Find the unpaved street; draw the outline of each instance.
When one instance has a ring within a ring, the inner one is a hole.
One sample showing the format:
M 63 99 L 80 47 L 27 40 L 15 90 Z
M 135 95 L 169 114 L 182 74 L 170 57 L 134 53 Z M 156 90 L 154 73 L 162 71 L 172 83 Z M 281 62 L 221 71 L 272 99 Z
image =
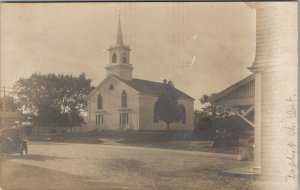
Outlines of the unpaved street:
M 38 142 L 29 142 L 29 155 L 22 158 L 16 155 L 5 156 L 1 158 L 1 187 L 6 190 L 15 189 L 25 190 L 26 189 L 38 189 L 42 190 L 51 189 L 82 189 L 86 190 L 95 189 L 135 189 L 139 190 L 148 189 L 193 189 L 214 190 L 251 189 L 252 180 L 234 177 L 222 177 L 217 175 L 218 171 L 229 168 L 241 166 L 247 164 L 246 162 L 240 162 L 225 156 L 215 156 L 216 154 L 203 153 L 199 152 L 150 148 L 123 146 L 103 145 L 60 143 Z

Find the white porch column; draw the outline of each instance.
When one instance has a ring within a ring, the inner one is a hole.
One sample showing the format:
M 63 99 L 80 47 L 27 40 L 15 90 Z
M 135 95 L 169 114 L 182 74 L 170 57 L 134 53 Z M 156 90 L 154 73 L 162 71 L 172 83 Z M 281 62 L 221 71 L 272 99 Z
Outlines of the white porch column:
M 298 146 L 297 131 L 297 97 L 297 70 L 298 66 L 297 53 L 297 43 L 298 39 L 297 22 L 297 2 L 257 2 L 247 4 L 256 10 L 256 54 L 254 63 L 250 69 L 255 75 L 255 133 L 255 145 L 256 147 L 254 159 L 254 172 L 258 173 L 259 169 L 264 183 L 259 190 L 276 189 L 297 189 L 297 170 L 298 166 L 297 155 Z
M 255 59 L 253 64 L 249 69 L 250 71 L 254 73 L 255 81 L 255 95 L 254 100 L 255 98 L 254 105 L 255 105 L 254 112 L 254 121 L 255 125 L 254 130 L 254 161 L 253 172 L 256 174 L 261 174 L 262 172 L 262 163 L 261 158 L 262 154 L 262 136 L 261 132 L 262 124 L 262 80 L 263 65 L 263 62 L 260 61 L 260 57 L 262 53 L 260 47 L 259 49 L 258 44 L 262 43 L 263 39 L 261 39 L 259 35 L 260 35 L 261 31 L 257 26 L 259 26 L 261 21 L 260 18 L 261 16 L 257 10 L 266 6 L 264 3 L 247 3 L 248 6 L 252 8 L 256 8 L 253 10 L 256 11 L 256 50 Z
M 262 125 L 261 118 L 261 112 L 262 86 L 262 75 L 261 71 L 257 70 L 252 70 L 253 73 L 254 71 L 255 77 L 255 103 L 254 114 L 255 112 L 254 119 L 255 126 L 254 129 L 254 163 L 253 172 L 256 174 L 261 174 L 261 123 Z

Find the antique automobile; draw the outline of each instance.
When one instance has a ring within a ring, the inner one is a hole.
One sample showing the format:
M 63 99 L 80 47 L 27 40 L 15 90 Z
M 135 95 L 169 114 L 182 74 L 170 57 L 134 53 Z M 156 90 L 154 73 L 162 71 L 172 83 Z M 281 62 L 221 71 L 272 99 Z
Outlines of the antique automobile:
M 17 153 L 21 155 L 25 152 L 27 155 L 28 153 L 27 138 L 32 132 L 32 125 L 28 122 L 24 124 L 26 125 L 19 124 L 19 123 L 12 127 L 4 128 L 0 130 L 0 148 L 1 154 L 12 154 Z

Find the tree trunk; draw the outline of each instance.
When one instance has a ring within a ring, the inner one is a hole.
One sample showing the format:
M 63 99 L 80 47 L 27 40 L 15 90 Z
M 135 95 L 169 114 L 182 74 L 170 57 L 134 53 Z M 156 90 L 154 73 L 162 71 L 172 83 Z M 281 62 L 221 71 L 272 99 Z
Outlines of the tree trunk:
M 167 130 L 168 132 L 170 128 L 169 127 L 170 123 L 167 123 Z

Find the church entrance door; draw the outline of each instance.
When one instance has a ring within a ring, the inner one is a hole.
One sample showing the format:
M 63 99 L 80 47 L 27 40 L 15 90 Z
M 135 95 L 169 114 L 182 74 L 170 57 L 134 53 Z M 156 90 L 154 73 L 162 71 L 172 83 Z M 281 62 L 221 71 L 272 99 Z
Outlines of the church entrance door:
M 127 112 L 123 112 L 125 113 L 120 113 L 120 130 L 127 130 L 129 125 L 129 113 Z
M 100 131 L 104 128 L 104 114 L 97 114 L 96 117 L 96 126 L 99 132 Z

